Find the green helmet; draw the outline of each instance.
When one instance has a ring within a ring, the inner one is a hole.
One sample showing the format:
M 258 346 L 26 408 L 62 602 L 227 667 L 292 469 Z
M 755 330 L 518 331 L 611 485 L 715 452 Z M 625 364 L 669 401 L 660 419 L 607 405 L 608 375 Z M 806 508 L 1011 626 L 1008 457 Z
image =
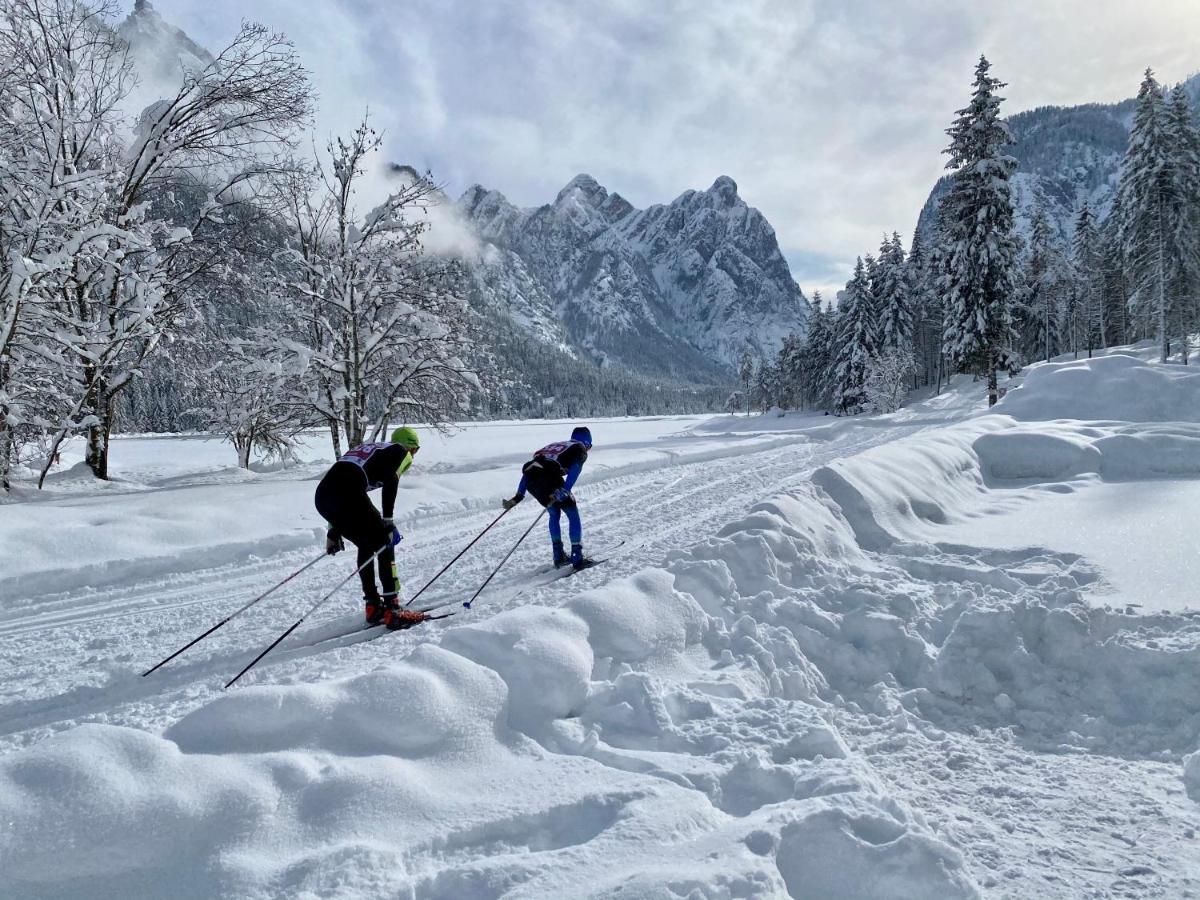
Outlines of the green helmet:
M 420 449 L 420 441 L 419 436 L 415 429 L 407 426 L 402 426 L 394 430 L 391 435 L 391 442 L 401 444 L 408 448 L 411 452 Z

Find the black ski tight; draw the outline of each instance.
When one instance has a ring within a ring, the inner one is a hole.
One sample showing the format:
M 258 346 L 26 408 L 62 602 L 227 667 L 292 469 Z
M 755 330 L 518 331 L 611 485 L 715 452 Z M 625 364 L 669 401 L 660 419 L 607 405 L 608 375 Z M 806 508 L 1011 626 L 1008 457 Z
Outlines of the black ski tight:
M 367 492 L 366 478 L 360 468 L 351 463 L 334 463 L 316 488 L 315 503 L 317 510 L 335 532 L 358 547 L 358 562 L 360 566 L 368 562 L 375 551 L 386 544 L 386 549 L 378 555 L 379 576 L 384 594 L 393 594 L 397 591 L 394 548 L 389 544 L 390 534 Z M 360 573 L 364 596 L 376 599 L 379 595 L 375 577 L 375 566 L 372 561 Z

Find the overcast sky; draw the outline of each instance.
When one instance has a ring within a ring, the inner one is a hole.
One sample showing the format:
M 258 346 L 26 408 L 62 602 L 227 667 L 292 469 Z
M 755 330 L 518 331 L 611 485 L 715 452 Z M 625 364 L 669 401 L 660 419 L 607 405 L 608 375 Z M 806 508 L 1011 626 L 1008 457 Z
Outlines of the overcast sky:
M 807 292 L 845 282 L 855 256 L 878 246 L 882 230 L 899 230 L 907 242 L 921 205 L 943 165 L 944 129 L 968 96 L 974 63 L 982 51 L 993 61 L 993 73 L 1007 81 L 1007 113 L 1044 105 L 1118 100 L 1134 95 L 1146 65 L 1169 83 L 1200 71 L 1200 0 L 911 0 L 794 0 L 615 0 L 603 3 L 544 0 L 350 0 L 304 3 L 293 0 L 154 0 L 160 14 L 212 50 L 228 40 L 243 16 L 284 31 L 295 43 L 321 95 L 320 134 L 349 128 L 368 106 L 394 160 L 430 168 L 455 197 L 474 182 L 499 190 L 520 206 L 547 203 L 574 174 L 587 172 L 640 207 L 670 200 L 688 188 L 707 188 L 719 174 L 734 177 L 743 198 L 771 221 L 796 278 Z

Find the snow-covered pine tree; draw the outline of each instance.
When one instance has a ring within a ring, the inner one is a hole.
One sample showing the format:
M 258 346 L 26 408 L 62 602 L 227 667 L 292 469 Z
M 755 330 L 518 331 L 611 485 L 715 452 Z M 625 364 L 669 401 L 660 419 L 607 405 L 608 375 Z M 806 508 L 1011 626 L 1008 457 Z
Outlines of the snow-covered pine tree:
M 1119 228 L 1120 214 L 1116 204 L 1099 228 L 1102 274 L 1102 302 L 1104 310 L 1104 317 L 1107 327 L 1106 344 L 1127 344 L 1133 340 L 1133 329 L 1130 319 L 1125 274 L 1122 262 Z
M 1189 335 L 1197 320 L 1197 295 L 1200 284 L 1200 139 L 1187 93 L 1182 85 L 1177 85 L 1166 104 L 1167 129 L 1172 157 L 1171 169 L 1177 205 L 1173 225 L 1174 230 L 1173 241 L 1177 256 L 1171 272 L 1172 298 L 1183 363 L 1188 363 Z
M 808 321 L 808 328 L 801 353 L 800 363 L 804 388 L 803 405 L 809 408 L 829 408 L 831 393 L 831 374 L 832 362 L 830 356 L 833 336 L 831 330 L 834 318 L 832 311 L 823 308 L 821 293 L 816 289 L 811 300 Z
M 833 341 L 833 405 L 838 414 L 847 415 L 861 411 L 865 403 L 864 387 L 868 371 L 877 349 L 875 311 L 864 261 L 860 256 L 840 302 L 836 334 Z
M 793 333 L 785 338 L 777 355 L 775 365 L 777 381 L 777 404 L 782 409 L 787 410 L 796 408 L 802 404 L 806 388 L 803 361 L 804 340 L 797 334 Z
M 1078 301 L 1080 323 L 1079 331 L 1090 359 L 1096 346 L 1106 348 L 1106 324 L 1104 316 L 1102 260 L 1098 234 L 1089 205 L 1085 198 L 1078 213 L 1072 250 L 1072 263 L 1074 278 L 1074 288 Z
M 880 296 L 881 284 L 880 280 L 879 261 L 874 255 L 868 252 L 863 258 L 866 278 L 865 283 L 871 305 L 874 311 L 873 321 L 878 328 L 881 309 Z M 886 236 L 883 241 L 886 245 Z
M 914 232 L 904 270 L 904 275 L 913 319 L 914 387 L 931 384 L 936 376 L 941 354 L 942 328 L 942 311 L 937 292 L 931 283 L 930 261 L 926 252 L 924 241 L 918 228 Z
M 953 170 L 950 190 L 940 203 L 939 213 L 948 254 L 941 284 L 948 306 L 944 343 L 946 355 L 961 369 L 980 371 L 986 376 L 989 406 L 998 401 L 998 371 L 1017 372 L 1020 364 L 1014 349 L 1017 339 L 1011 318 L 1017 249 L 1010 181 L 1017 162 L 1002 151 L 1012 140 L 1007 126 L 1000 117 L 1001 97 L 995 92 L 1005 85 L 989 74 L 990 64 L 982 55 L 976 68 L 973 97 L 946 133 L 950 136 L 948 168 Z
M 738 375 L 743 395 L 746 399 L 746 407 L 748 417 L 752 406 L 751 398 L 755 368 L 755 361 L 754 356 L 750 348 L 746 347 L 740 356 L 738 370 Z
M 1164 363 L 1170 355 L 1170 277 L 1173 264 L 1179 259 L 1176 244 L 1177 181 L 1174 176 L 1163 91 L 1148 68 L 1139 90 L 1133 124 L 1118 186 L 1119 222 L 1122 249 L 1129 285 L 1134 291 L 1134 305 L 1145 315 L 1155 317 L 1161 350 L 1160 357 Z
M 1064 263 L 1057 241 L 1043 207 L 1038 204 L 1033 215 L 1032 232 L 1023 280 L 1023 296 L 1022 339 L 1026 358 L 1049 360 L 1062 351 L 1062 338 L 1061 331 Z
M 876 268 L 876 286 L 875 291 L 879 312 L 879 333 L 881 349 L 893 349 L 907 352 L 912 348 L 913 322 L 909 285 L 906 277 L 904 249 L 898 234 L 893 232 L 891 239 L 885 238 L 880 248 L 880 254 Z

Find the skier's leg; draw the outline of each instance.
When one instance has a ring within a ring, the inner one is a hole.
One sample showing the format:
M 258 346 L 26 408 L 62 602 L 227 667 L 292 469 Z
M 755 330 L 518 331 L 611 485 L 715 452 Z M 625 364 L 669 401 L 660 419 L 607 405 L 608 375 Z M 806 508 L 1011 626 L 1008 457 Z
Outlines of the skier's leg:
M 573 501 L 571 501 L 563 507 L 568 519 L 568 533 L 572 545 L 582 544 L 582 528 L 581 519 L 577 504 Z
M 569 535 L 571 543 L 570 561 L 575 568 L 582 568 L 584 560 L 582 545 L 582 525 L 577 505 L 573 498 L 562 505 L 567 515 L 569 527 Z

